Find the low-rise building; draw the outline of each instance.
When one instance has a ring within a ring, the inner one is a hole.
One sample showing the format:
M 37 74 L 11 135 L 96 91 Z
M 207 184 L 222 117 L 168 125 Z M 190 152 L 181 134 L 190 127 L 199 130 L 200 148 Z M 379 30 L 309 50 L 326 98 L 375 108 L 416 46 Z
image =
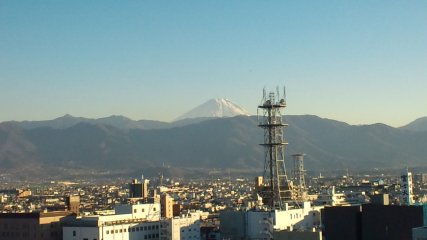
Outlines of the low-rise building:
M 177 217 L 166 219 L 161 220 L 160 239 L 163 240 L 199 240 L 201 235 L 200 233 L 201 221 L 200 223 L 201 213 L 197 211 L 198 212 L 189 212 L 188 214 Z
M 62 212 L 43 212 L 21 213 L 4 213 L 0 214 L 0 239 L 5 240 L 25 240 L 29 239 L 40 240 L 62 240 L 62 225 L 66 222 L 75 219 L 75 214 L 70 212 Z
M 115 207 L 115 214 L 111 215 L 95 216 L 86 216 L 64 226 L 63 231 L 63 240 L 113 240 L 117 239 L 128 240 L 150 239 L 154 240 L 159 239 L 160 204 L 156 203 L 154 204 L 145 204 L 123 205 L 119 205 Z
M 221 211 L 219 216 L 220 220 L 220 229 L 222 238 L 239 239 L 271 239 L 273 236 L 273 232 L 284 230 L 291 231 L 295 230 L 304 231 L 319 227 L 321 223 L 321 217 L 320 212 L 323 207 L 317 206 L 313 206 L 308 202 L 304 202 L 302 206 L 293 208 L 286 204 L 283 210 L 256 210 L 256 209 L 236 211 Z

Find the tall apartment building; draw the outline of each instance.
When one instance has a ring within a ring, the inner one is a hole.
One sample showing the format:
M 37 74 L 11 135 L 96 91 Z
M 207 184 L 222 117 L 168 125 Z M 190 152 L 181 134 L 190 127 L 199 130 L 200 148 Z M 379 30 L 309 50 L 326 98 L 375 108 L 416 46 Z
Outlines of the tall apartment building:
M 134 179 L 129 185 L 130 194 L 129 197 L 132 198 L 140 198 L 144 199 L 148 198 L 148 184 L 150 182 L 146 179 L 144 179 L 140 182 L 139 183 L 137 179 Z
M 167 194 L 162 194 L 160 199 L 161 207 L 161 217 L 164 218 L 171 218 L 174 216 L 173 211 L 173 199 Z
M 66 203 L 67 209 L 68 211 L 76 213 L 78 216 L 80 212 L 80 210 L 79 212 L 80 206 L 80 196 L 75 196 L 71 195 L 66 197 Z

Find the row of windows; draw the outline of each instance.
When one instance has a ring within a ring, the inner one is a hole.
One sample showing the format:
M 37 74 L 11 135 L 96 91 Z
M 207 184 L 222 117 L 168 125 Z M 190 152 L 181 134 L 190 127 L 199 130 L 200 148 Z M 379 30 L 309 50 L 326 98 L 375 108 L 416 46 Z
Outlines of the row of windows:
M 133 213 L 137 213 L 137 209 L 133 209 Z M 141 212 L 145 212 L 145 209 L 143 208 L 142 207 Z M 153 211 L 156 211 L 156 208 L 153 208 Z
M 152 234 L 144 235 L 144 239 L 146 239 L 159 238 L 159 234 L 158 233 L 156 234 Z
M 138 227 L 134 227 L 126 229 L 127 228 L 122 229 L 108 230 L 107 229 L 106 234 L 110 234 L 126 232 L 144 231 L 151 230 L 158 230 L 159 228 L 159 226 L 157 225 L 148 225 L 150 226 Z
M 192 238 L 196 239 L 200 239 L 200 236 L 196 235 L 192 235 L 194 236 L 187 236 L 188 239 L 192 239 Z M 181 239 L 185 239 L 185 236 L 181 236 Z
M 22 229 L 29 229 L 30 227 L 34 229 L 35 231 L 37 228 L 41 229 L 49 228 L 54 228 L 55 226 L 59 226 L 59 223 L 41 224 L 40 225 L 32 224 L 30 224 L 26 223 L 21 225 Z M 19 225 L 15 224 L 12 224 L 10 225 L 6 223 L 2 226 L 0 225 L 0 229 L 2 229 L 3 226 L 4 231 L 5 230 L 9 230 L 7 229 L 13 230 L 17 230 L 19 229 Z
M 28 232 L 0 232 L 0 237 L 21 237 L 19 236 L 25 237 L 29 237 L 30 233 Z M 52 237 L 60 235 L 60 233 L 56 232 L 50 232 L 50 236 Z M 44 233 L 40 233 L 40 236 L 43 237 L 44 237 Z M 34 234 L 34 237 L 36 237 L 36 234 Z
M 290 214 L 290 218 L 293 219 L 294 218 L 295 219 L 303 217 L 302 216 L 302 214 L 301 214 L 295 213 L 297 214 Z

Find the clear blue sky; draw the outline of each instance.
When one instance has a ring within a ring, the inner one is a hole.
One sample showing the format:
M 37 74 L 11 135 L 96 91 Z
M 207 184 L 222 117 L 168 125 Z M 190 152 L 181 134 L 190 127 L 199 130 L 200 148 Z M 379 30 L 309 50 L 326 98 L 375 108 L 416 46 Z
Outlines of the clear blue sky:
M 403 125 L 419 117 L 427 116 L 427 1 L 282 1 L 221 0 L 209 1 L 181 1 L 53 0 L 49 1 L 1 0 L 0 5 L 0 121 L 13 120 L 34 120 L 51 119 L 68 113 L 75 116 L 96 118 L 112 115 L 124 115 L 133 119 L 152 119 L 168 121 L 211 98 L 222 97 L 229 99 L 253 113 L 261 99 L 262 88 L 266 86 L 274 89 L 276 85 L 287 85 L 288 114 L 313 114 L 354 124 L 365 124 L 381 122 L 394 126 Z

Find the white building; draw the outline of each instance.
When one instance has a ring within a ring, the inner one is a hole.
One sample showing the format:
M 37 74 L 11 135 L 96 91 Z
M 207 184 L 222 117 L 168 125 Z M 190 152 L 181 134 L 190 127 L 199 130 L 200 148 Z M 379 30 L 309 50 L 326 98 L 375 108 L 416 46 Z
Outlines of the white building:
M 271 211 L 261 210 L 237 211 L 226 211 L 220 212 L 220 229 L 222 238 L 239 239 L 271 239 L 274 231 L 286 230 L 290 231 L 297 230 L 302 231 L 311 230 L 320 226 L 321 222 L 320 210 L 324 207 L 322 206 L 311 206 L 310 202 L 304 202 L 300 208 L 292 208 L 285 203 L 285 210 L 275 210 Z
M 412 205 L 413 203 L 413 190 L 412 173 L 408 171 L 406 171 L 406 172 L 402 174 L 400 178 L 401 182 L 401 203 L 404 205 Z
M 160 240 L 200 240 L 200 224 L 201 212 L 197 211 L 198 212 L 191 212 L 186 215 L 180 217 L 176 217 L 168 219 L 161 220 L 160 227 Z
M 63 240 L 133 240 L 150 239 L 154 240 L 159 239 L 159 234 L 160 204 L 136 204 L 134 205 L 122 205 L 116 206 L 114 215 L 94 216 L 89 216 L 83 217 L 63 227 Z
M 346 201 L 346 197 L 344 193 L 336 193 L 335 188 L 335 186 L 332 186 L 332 189 L 329 189 L 321 194 L 319 194 L 317 198 L 314 202 L 314 203 L 318 205 L 334 206 L 338 206 L 351 205 Z

